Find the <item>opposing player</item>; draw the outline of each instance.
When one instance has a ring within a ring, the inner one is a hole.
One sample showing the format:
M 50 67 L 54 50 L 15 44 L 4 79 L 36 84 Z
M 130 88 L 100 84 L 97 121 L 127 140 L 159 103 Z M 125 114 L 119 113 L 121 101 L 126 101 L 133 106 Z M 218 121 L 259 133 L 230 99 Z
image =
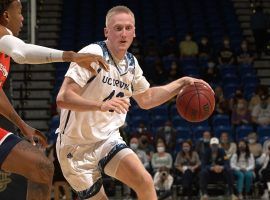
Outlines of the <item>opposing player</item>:
M 107 199 L 102 183 L 101 171 L 102 172 L 121 181 L 135 190 L 140 200 L 153 200 L 157 199 L 152 178 L 145 169 L 136 155 L 131 149 L 129 149 L 119 134 L 119 127 L 123 125 L 129 106 L 129 98 L 133 97 L 142 109 L 149 109 L 162 104 L 176 95 L 186 85 L 192 84 L 196 81 L 206 84 L 204 81 L 187 77 L 181 78 L 173 82 L 163 86 L 150 88 L 135 57 L 127 51 L 135 36 L 135 21 L 134 16 L 131 10 L 124 6 L 117 6 L 109 10 L 106 17 L 106 26 L 104 30 L 107 40 L 91 44 L 82 49 L 81 52 L 88 52 L 100 55 L 109 63 L 110 67 L 109 73 L 99 69 L 97 64 L 96 69 L 99 73 L 95 75 L 84 69 L 78 67 L 76 63 L 71 64 L 60 90 L 57 99 L 57 104 L 62 108 L 60 120 L 59 135 L 57 141 L 57 154 L 64 175 L 73 188 L 78 194 L 80 199 Z
M 21 14 L 22 7 L 19 0 L 0 0 L 0 84 L 0 113 L 16 125 L 26 137 L 30 138 L 31 142 L 35 144 L 34 137 L 39 138 L 41 143 L 44 145 L 46 144 L 45 138 L 43 134 L 27 125 L 19 116 L 11 105 L 2 88 L 3 85 L 8 75 L 10 64 L 10 56 L 17 62 L 20 63 L 37 64 L 53 62 L 75 62 L 82 67 L 86 68 L 95 74 L 96 72 L 91 68 L 91 63 L 99 63 L 100 66 L 108 71 L 108 67 L 102 59 L 103 57 L 90 54 L 80 54 L 70 51 L 61 51 L 25 43 L 15 36 L 17 36 L 22 26 L 23 18 Z M 27 200 L 46 200 L 50 199 L 50 191 L 53 173 L 54 169 L 52 163 L 47 159 L 43 153 L 31 144 L 21 139 L 8 131 L 0 128 L 0 168 L 5 171 L 19 174 L 24 176 L 31 181 L 28 185 Z

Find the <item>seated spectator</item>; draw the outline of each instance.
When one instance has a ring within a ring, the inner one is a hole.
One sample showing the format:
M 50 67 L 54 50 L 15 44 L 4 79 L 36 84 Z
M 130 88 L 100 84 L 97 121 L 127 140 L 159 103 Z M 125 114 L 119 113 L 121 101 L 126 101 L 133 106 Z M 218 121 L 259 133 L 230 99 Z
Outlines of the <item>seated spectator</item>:
M 202 139 L 199 140 L 196 145 L 195 149 L 198 154 L 200 159 L 202 159 L 204 154 L 205 154 L 205 153 L 210 147 L 209 143 L 211 138 L 211 133 L 208 131 L 207 131 L 203 132 L 203 134 Z
M 149 159 L 145 152 L 143 151 L 138 148 L 139 146 L 139 141 L 137 137 L 132 137 L 130 140 L 130 148 L 136 153 L 138 157 L 141 161 L 145 168 L 149 171 L 150 169 Z
M 250 192 L 252 184 L 254 171 L 255 166 L 255 162 L 253 154 L 250 152 L 249 147 L 245 141 L 241 139 L 238 143 L 237 153 L 234 154 L 231 159 L 230 164 L 237 182 L 237 188 L 238 196 L 239 200 L 243 200 L 243 189 L 245 186 L 245 190 L 247 196 Z
M 245 98 L 244 97 L 243 92 L 241 88 L 237 88 L 234 95 L 230 100 L 230 109 L 233 110 L 237 109 L 237 105 L 239 100 L 243 101 L 241 102 L 246 102 Z
M 168 77 L 165 78 L 167 78 L 167 82 L 171 82 L 174 81 L 179 78 L 180 74 L 180 70 L 178 69 L 180 69 L 177 63 L 176 62 L 172 62 L 172 64 L 168 71 Z
M 173 126 L 171 121 L 167 121 L 164 125 L 164 126 L 159 128 L 157 131 L 156 138 L 164 138 L 166 147 L 168 152 L 171 153 L 175 150 L 176 142 L 176 130 Z
M 268 148 L 270 145 L 270 138 L 266 139 L 263 143 L 263 153 L 264 153 L 268 152 Z
M 232 125 L 236 126 L 240 125 L 247 124 L 251 123 L 251 115 L 248 109 L 248 105 L 246 100 L 242 99 L 239 99 L 236 104 L 236 108 L 232 110 L 231 121 L 232 121 Z
M 261 95 L 260 96 L 260 104 L 255 106 L 252 111 L 252 119 L 253 123 L 254 123 L 259 126 L 265 126 L 270 125 L 270 104 L 268 102 L 268 96 L 267 96 L 263 94 Z
M 208 60 L 211 58 L 212 54 L 212 49 L 208 39 L 206 36 L 203 36 L 200 41 L 199 46 L 199 59 Z
M 168 74 L 166 70 L 164 68 L 161 61 L 159 60 L 158 60 L 155 62 L 154 69 L 151 73 L 150 71 L 149 77 L 151 81 L 154 85 L 161 85 L 167 82 L 168 80 Z
M 203 72 L 203 76 L 202 78 L 211 85 L 217 85 L 215 84 L 219 83 L 219 71 L 214 62 L 215 61 L 209 60 L 209 63 L 208 61 L 207 66 L 203 67 L 202 74 Z
M 191 141 L 186 141 L 182 143 L 182 151 L 180 151 L 177 155 L 174 165 L 176 169 L 177 170 L 182 174 L 182 178 L 183 192 L 184 196 L 188 196 L 186 198 L 191 200 L 192 196 L 192 185 L 197 172 L 199 167 L 201 163 L 198 155 L 197 152 L 192 150 L 192 145 Z
M 139 54 L 137 55 L 142 55 L 142 46 L 138 38 L 136 36 L 133 40 L 133 41 L 129 49 L 129 50 L 132 54 L 136 55 Z
M 234 63 L 234 56 L 235 56 L 233 51 L 230 46 L 230 39 L 228 37 L 224 37 L 223 41 L 223 45 L 218 54 L 218 61 L 219 65 L 225 65 L 229 64 L 230 65 Z
M 237 148 L 235 143 L 230 141 L 229 134 L 227 132 L 223 132 L 222 134 L 221 132 L 220 139 L 220 148 L 224 149 L 224 150 L 226 154 L 226 158 L 227 156 L 228 160 L 230 160 L 233 154 L 237 152 L 236 151 Z
M 262 181 L 263 185 L 264 193 L 262 197 L 263 200 L 269 200 L 270 184 L 270 150 L 270 142 L 267 147 L 267 151 L 266 149 L 263 154 L 257 160 L 258 164 L 260 164 L 262 166 L 260 170 L 259 171 L 260 178 Z
M 179 54 L 177 45 L 176 38 L 172 36 L 173 37 L 170 37 L 166 40 L 162 46 L 162 47 L 163 53 L 162 51 L 163 56 L 172 56 L 177 57 Z
M 222 88 L 223 87 L 217 86 L 215 89 L 215 97 L 216 101 L 215 112 L 217 114 L 224 114 L 228 115 L 230 113 L 230 109 L 229 102 L 226 98 L 225 100 L 224 94 Z
M 237 55 L 237 60 L 238 64 L 246 64 L 251 65 L 253 63 L 254 59 L 254 55 L 252 51 L 248 48 L 248 42 L 245 40 L 244 39 L 241 43 L 240 50 Z
M 190 57 L 196 57 L 198 53 L 198 45 L 192 40 L 192 36 L 191 33 L 187 33 L 189 34 L 186 34 L 185 39 L 184 41 L 181 41 L 179 46 L 180 54 L 181 58 Z
M 146 154 L 149 158 L 149 160 L 151 159 L 154 152 L 154 147 L 153 147 L 151 138 L 146 134 L 140 134 L 139 136 L 138 134 L 139 140 L 139 149 L 145 152 Z
M 270 97 L 268 95 L 268 87 L 265 85 L 260 85 L 256 88 L 255 95 L 251 97 L 249 104 L 249 110 L 252 111 L 255 106 L 260 104 L 261 101 L 260 98 L 261 95 L 265 95 L 268 96 L 268 100 L 267 101 L 269 105 L 270 103 Z
M 166 152 L 165 143 L 164 141 L 158 141 L 157 145 L 156 146 L 157 152 L 153 154 L 151 161 L 152 167 L 154 171 L 155 172 L 156 172 L 162 167 L 168 167 L 166 168 L 170 169 L 172 168 L 172 164 L 173 160 L 171 154 L 170 154 Z
M 258 142 L 258 138 L 256 132 L 252 132 L 248 134 L 248 144 L 250 152 L 252 153 L 255 158 L 259 158 L 257 157 L 261 156 L 262 152 L 262 145 Z
M 172 174 L 171 176 L 169 172 L 170 170 L 166 167 L 162 167 L 155 173 L 154 178 L 154 185 L 157 192 L 158 198 L 160 200 L 166 199 L 167 198 L 171 196 L 172 194 L 171 188 L 173 183 L 174 178 L 173 180 Z
M 234 199 L 233 190 L 233 184 L 232 171 L 231 171 L 229 163 L 225 155 L 225 153 L 223 149 L 219 148 L 219 142 L 218 138 L 212 137 L 210 143 L 210 147 L 212 147 L 208 149 L 203 156 L 201 169 L 200 176 L 200 185 L 202 197 L 201 199 L 204 200 L 208 200 L 207 190 L 207 186 L 210 179 L 219 179 L 225 180 L 228 185 L 228 195 L 232 195 L 232 199 Z

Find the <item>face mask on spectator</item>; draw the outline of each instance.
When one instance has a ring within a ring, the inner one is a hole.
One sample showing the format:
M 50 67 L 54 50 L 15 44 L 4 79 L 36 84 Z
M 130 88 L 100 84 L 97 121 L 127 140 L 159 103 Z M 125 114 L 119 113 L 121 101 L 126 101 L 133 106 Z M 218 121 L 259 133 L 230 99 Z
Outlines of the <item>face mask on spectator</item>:
M 238 103 L 237 106 L 238 109 L 242 109 L 245 108 L 245 104 L 241 103 Z
M 131 143 L 133 144 L 130 144 L 130 148 L 133 150 L 137 150 L 138 146 L 139 145 L 135 143 Z
M 243 152 L 245 152 L 246 148 L 245 146 L 239 146 L 239 150 Z
M 257 140 L 253 138 L 249 138 L 251 139 L 248 139 L 248 141 L 250 144 L 254 144 L 256 141 Z
M 209 143 L 210 141 L 211 140 L 207 138 L 203 138 L 203 142 L 205 143 Z
M 164 152 L 165 151 L 165 147 L 157 147 L 157 152 L 160 153 Z
M 171 127 L 169 126 L 165 126 L 164 128 L 164 132 L 171 132 Z
M 190 147 L 183 147 L 183 151 L 185 152 L 189 152 L 190 151 Z

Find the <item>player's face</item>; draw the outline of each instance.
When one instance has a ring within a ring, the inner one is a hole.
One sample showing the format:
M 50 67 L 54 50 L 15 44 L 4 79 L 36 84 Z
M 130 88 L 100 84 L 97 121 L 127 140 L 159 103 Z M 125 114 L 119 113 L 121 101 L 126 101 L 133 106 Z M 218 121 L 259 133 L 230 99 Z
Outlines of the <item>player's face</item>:
M 4 13 L 6 17 L 7 23 L 6 27 L 12 31 L 13 35 L 18 36 L 21 29 L 23 25 L 23 23 L 22 23 L 24 19 L 21 12 L 22 10 L 22 6 L 20 0 L 16 0 L 12 2 L 5 13 Z
M 105 29 L 105 36 L 107 39 L 110 46 L 116 55 L 117 54 L 121 52 L 126 52 L 127 50 L 130 46 L 135 36 L 135 29 L 134 22 L 135 24 L 134 18 L 130 15 L 126 13 L 117 13 L 112 16 L 111 17 L 108 22 L 108 26 Z

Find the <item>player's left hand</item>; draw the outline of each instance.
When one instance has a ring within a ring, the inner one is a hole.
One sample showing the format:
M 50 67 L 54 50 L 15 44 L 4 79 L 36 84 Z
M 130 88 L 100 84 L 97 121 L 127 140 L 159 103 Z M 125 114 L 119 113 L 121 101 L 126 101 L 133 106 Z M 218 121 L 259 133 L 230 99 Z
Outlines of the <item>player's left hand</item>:
M 109 66 L 103 58 L 102 56 L 89 53 L 81 53 L 69 52 L 64 52 L 63 56 L 63 60 L 66 61 L 71 62 L 75 62 L 81 67 L 88 69 L 91 73 L 95 74 L 97 73 L 95 67 L 96 69 L 95 65 L 98 65 L 106 71 L 109 71 Z M 70 55 L 68 54 L 70 53 Z M 71 58 L 68 58 L 69 57 Z
M 204 80 L 191 77 L 186 76 L 186 77 L 181 78 L 184 82 L 184 86 L 190 85 L 194 85 L 196 83 L 201 83 L 209 87 L 212 91 L 214 94 L 214 92 L 211 86 L 206 82 Z
M 33 128 L 27 125 L 25 125 L 21 130 L 22 133 L 26 138 L 27 139 L 32 143 L 32 145 L 36 146 L 39 145 L 44 148 L 46 148 L 48 144 L 47 143 L 47 139 L 45 135 L 41 132 L 40 131 Z

